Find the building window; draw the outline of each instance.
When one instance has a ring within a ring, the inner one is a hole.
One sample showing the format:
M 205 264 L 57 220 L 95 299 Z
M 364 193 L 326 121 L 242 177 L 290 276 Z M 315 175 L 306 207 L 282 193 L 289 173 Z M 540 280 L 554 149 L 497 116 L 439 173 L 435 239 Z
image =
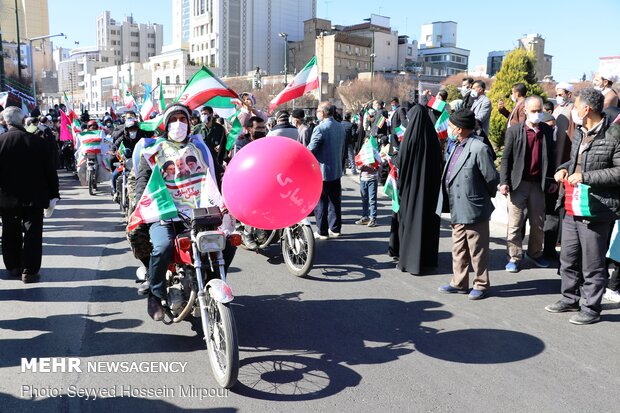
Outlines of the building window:
M 426 38 L 426 42 L 429 43 L 432 41 L 432 37 L 431 35 L 427 35 Z
M 165 78 L 165 82 L 166 84 L 170 84 L 170 76 L 166 76 Z
M 336 61 L 337 66 L 341 66 L 341 59 L 337 59 L 337 63 Z
M 210 64 L 213 66 L 215 66 L 215 54 L 212 54 L 210 57 Z
M 350 46 L 351 45 L 346 45 L 346 52 L 349 53 L 351 49 Z
M 368 64 L 366 61 L 365 65 L 365 69 L 368 69 Z
M 212 39 L 211 42 L 211 48 L 215 48 L 215 39 Z
M 442 40 L 442 35 L 437 35 L 436 38 L 436 42 L 439 44 L 441 44 Z
M 391 42 L 389 41 L 386 42 L 388 47 L 389 46 L 391 45 Z
M 155 45 L 153 44 L 149 44 L 148 47 L 154 49 L 155 47 Z
M 337 50 L 340 51 L 341 49 L 341 45 L 339 42 L 337 45 Z
M 131 37 L 139 37 L 139 32 L 133 32 L 132 30 L 131 35 Z
M 175 83 L 178 84 L 180 84 L 180 76 L 178 75 L 176 75 Z
M 367 56 L 369 55 L 369 50 L 368 48 L 364 48 L 364 55 Z
M 357 47 L 355 48 L 355 52 L 358 56 L 360 53 L 359 47 Z
M 131 56 L 134 57 L 139 57 L 139 53 L 137 52 L 131 52 Z

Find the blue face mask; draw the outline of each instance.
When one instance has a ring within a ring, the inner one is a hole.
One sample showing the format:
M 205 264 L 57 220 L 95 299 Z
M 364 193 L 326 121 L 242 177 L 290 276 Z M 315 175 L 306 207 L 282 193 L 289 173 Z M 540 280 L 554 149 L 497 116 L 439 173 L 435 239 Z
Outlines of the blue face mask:
M 458 138 L 459 137 L 453 134 L 453 129 L 448 128 L 448 139 L 453 142 L 457 141 Z
M 397 108 L 397 106 L 395 105 L 391 105 L 391 109 L 394 110 L 398 109 Z

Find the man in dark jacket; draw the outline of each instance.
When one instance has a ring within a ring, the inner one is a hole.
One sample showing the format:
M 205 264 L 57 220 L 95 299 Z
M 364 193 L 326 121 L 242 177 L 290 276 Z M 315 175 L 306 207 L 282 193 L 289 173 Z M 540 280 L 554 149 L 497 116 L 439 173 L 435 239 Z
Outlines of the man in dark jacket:
M 580 311 L 568 321 L 578 325 L 594 323 L 600 320 L 601 302 L 609 275 L 605 256 L 608 247 L 609 235 L 613 223 L 620 215 L 620 193 L 617 189 L 620 185 L 620 125 L 610 125 L 610 121 L 602 114 L 604 98 L 601 92 L 589 88 L 581 91 L 575 103 L 573 112 L 575 123 L 582 126 L 575 129 L 572 146 L 570 161 L 559 166 L 554 178 L 566 188 L 570 185 L 584 184 L 589 186 L 587 207 L 589 211 L 575 213 L 568 208 L 562 223 L 562 245 L 560 259 L 561 290 L 562 296 L 561 300 L 544 308 L 553 313 L 572 311 Z M 586 303 L 580 307 L 579 302 L 582 295 Z M 564 202 L 563 196 L 558 203 Z
M 355 163 L 355 154 L 354 150 L 356 134 L 356 125 L 351 122 L 351 113 L 347 112 L 344 116 L 344 120 L 340 122 L 343 127 L 345 131 L 345 147 L 343 163 L 343 173 L 346 173 L 346 160 L 348 159 L 350 168 L 353 175 L 357 174 Z
M 24 116 L 22 110 L 16 107 L 9 107 L 1 113 L 8 126 L 8 131 L 0 136 L 0 214 L 2 218 L 2 250 L 5 267 L 13 277 L 21 277 L 24 283 L 34 282 L 38 280 L 42 257 L 43 210 L 49 206 L 51 200 L 59 197 L 58 177 L 52 162 L 52 156 L 45 142 L 40 138 L 25 131 L 22 125 Z
M 200 122 L 196 128 L 195 133 L 202 135 L 204 142 L 210 150 L 212 155 L 220 169 L 226 154 L 226 140 L 227 136 L 225 128 L 214 119 L 214 111 L 212 107 L 208 106 L 202 106 L 200 113 Z
M 473 288 L 469 294 L 469 299 L 474 300 L 484 298 L 490 285 L 488 271 L 489 237 L 489 221 L 494 208 L 491 199 L 495 194 L 498 177 L 494 165 L 490 148 L 483 143 L 482 139 L 474 134 L 475 116 L 471 110 L 461 109 L 450 116 L 448 131 L 450 139 L 456 139 L 457 144 L 444 169 L 436 214 L 450 211 L 453 242 L 452 260 L 453 264 L 453 277 L 449 284 L 439 287 L 441 293 L 466 293 L 469 287 L 469 266 L 472 266 L 475 274 Z
M 114 130 L 111 135 L 113 142 L 112 150 L 115 154 L 123 146 L 126 152 L 121 154 L 122 158 L 130 157 L 138 141 L 143 138 L 149 137 L 147 133 L 140 129 L 138 126 L 137 118 L 133 112 L 127 112 L 124 124 Z M 116 185 L 119 174 L 119 168 L 115 168 L 111 175 L 111 184 L 112 194 L 114 198 L 114 202 L 119 202 L 118 195 L 116 191 Z M 113 155 L 112 162 L 117 162 L 116 155 Z
M 524 223 L 526 210 L 530 225 L 530 230 L 527 257 L 539 267 L 548 267 L 549 263 L 542 257 L 544 234 L 543 230 L 545 213 L 545 191 L 557 189 L 552 177 L 555 169 L 553 150 L 553 129 L 542 121 L 543 111 L 543 102 L 539 96 L 531 96 L 525 100 L 526 121 L 509 127 L 506 133 L 505 144 L 500 171 L 500 193 L 508 198 L 508 221 L 507 241 L 509 260 L 505 268 L 509 272 L 518 272 L 523 255 L 522 243 L 523 239 L 521 229 Z

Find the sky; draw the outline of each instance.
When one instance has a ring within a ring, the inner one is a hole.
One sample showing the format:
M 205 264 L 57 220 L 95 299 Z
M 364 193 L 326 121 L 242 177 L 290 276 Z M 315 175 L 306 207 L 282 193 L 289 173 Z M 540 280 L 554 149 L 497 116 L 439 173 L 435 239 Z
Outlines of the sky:
M 498 50 L 509 50 L 515 48 L 517 39 L 524 34 L 539 33 L 545 40 L 545 53 L 553 56 L 552 73 L 556 81 L 565 81 L 580 78 L 585 72 L 588 79 L 598 68 L 600 56 L 620 56 L 620 44 L 617 33 L 620 20 L 620 0 L 600 0 L 589 2 L 570 0 L 520 0 L 515 2 L 471 0 L 420 1 L 416 0 L 388 1 L 354 0 L 317 0 L 317 17 L 331 19 L 333 24 L 348 25 L 360 23 L 372 13 L 390 17 L 392 29 L 419 41 L 422 24 L 437 21 L 451 20 L 457 22 L 457 46 L 471 50 L 469 65 L 470 70 L 485 64 L 488 52 Z M 74 41 L 79 41 L 81 46 L 96 45 L 96 18 L 105 10 L 109 10 L 113 19 L 123 20 L 125 16 L 133 13 L 135 21 L 159 23 L 164 24 L 164 45 L 171 41 L 171 0 L 136 0 L 132 1 L 110 0 L 89 2 L 70 0 L 49 0 L 50 34 L 64 32 L 68 38 L 56 38 L 54 44 L 74 48 Z

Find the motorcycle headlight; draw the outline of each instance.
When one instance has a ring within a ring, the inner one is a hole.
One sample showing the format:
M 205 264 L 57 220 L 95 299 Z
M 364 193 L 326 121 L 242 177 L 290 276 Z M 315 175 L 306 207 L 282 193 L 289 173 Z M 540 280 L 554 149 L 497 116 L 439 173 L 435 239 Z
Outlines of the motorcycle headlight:
M 224 251 L 226 244 L 226 238 L 224 233 L 219 231 L 206 231 L 200 232 L 196 235 L 196 243 L 199 251 L 203 253 L 211 252 Z

